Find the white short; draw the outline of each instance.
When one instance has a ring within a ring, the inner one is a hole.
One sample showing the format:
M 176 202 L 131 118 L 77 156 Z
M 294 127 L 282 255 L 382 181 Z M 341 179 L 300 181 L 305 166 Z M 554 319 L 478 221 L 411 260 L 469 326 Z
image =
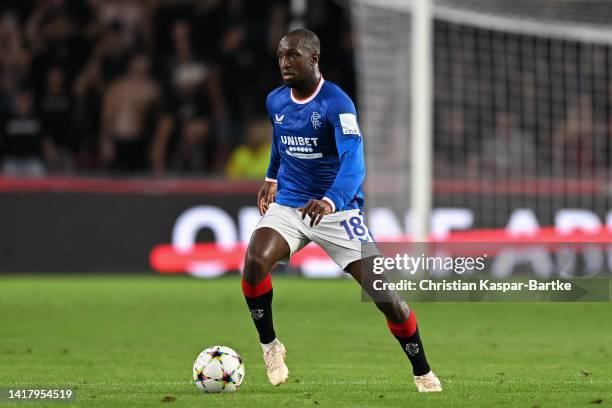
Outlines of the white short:
M 286 240 L 289 246 L 291 256 L 312 241 L 319 245 L 343 270 L 352 262 L 363 258 L 361 245 L 367 242 L 373 243 L 373 239 L 364 221 L 359 209 L 340 211 L 324 216 L 318 226 L 310 228 L 310 217 L 302 218 L 302 214 L 297 209 L 275 203 L 272 203 L 257 225 L 255 229 L 266 227 L 274 229 Z

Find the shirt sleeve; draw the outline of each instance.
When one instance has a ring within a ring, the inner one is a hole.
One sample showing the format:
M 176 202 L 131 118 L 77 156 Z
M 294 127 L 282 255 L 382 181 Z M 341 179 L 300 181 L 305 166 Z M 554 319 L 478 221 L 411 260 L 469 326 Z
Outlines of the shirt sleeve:
M 277 138 L 274 137 L 274 123 L 270 114 L 269 97 L 267 98 L 266 105 L 267 109 L 270 120 L 272 124 L 273 131 L 271 149 L 270 160 L 265 180 L 268 181 L 276 182 L 277 178 L 278 171 L 280 166 L 280 155 L 278 149 L 277 142 Z
M 326 192 L 324 197 L 334 202 L 333 210 L 340 210 L 354 198 L 363 182 L 365 177 L 365 165 L 362 135 L 358 125 L 355 107 L 351 100 L 347 97 L 332 104 L 331 104 L 328 110 L 328 120 L 334 126 L 335 139 L 340 162 L 340 168 L 333 184 L 330 189 Z

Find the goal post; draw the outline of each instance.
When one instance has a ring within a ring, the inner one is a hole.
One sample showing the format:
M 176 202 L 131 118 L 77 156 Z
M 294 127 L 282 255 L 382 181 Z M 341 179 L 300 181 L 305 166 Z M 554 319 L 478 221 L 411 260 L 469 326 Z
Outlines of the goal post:
M 427 240 L 429 233 L 429 224 L 432 201 L 432 101 L 432 73 L 433 69 L 432 52 L 432 26 L 431 21 L 432 13 L 431 0 L 421 0 L 412 10 L 412 55 L 411 66 L 412 70 L 411 95 L 410 101 L 412 114 L 411 133 L 411 167 L 410 214 L 412 230 L 410 232 L 415 241 L 422 242 Z

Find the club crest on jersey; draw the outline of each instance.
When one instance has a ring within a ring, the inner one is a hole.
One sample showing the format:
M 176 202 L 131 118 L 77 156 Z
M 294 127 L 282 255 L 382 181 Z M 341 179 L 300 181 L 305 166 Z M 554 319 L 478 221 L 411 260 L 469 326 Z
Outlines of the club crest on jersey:
M 322 126 L 321 119 L 321 115 L 317 112 L 316 111 L 312 113 L 311 118 L 311 122 L 314 129 L 317 129 L 321 127 Z
M 407 343 L 405 347 L 406 349 L 407 354 L 410 356 L 414 356 L 418 354 L 420 350 L 419 348 L 419 344 L 417 343 Z
M 275 114 L 275 123 L 280 124 L 282 124 L 282 122 L 284 118 L 284 114 L 280 115 L 279 114 Z

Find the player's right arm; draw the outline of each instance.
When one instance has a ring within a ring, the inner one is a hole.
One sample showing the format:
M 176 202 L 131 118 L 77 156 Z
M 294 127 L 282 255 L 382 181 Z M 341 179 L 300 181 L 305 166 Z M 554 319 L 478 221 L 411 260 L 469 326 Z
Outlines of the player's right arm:
M 277 185 L 276 181 L 265 181 L 259 190 L 258 195 L 258 206 L 260 215 L 264 215 L 267 211 L 270 203 L 274 202 L 274 198 L 276 193 Z
M 277 145 L 277 141 L 274 135 L 274 131 L 273 130 L 270 160 L 264 183 L 258 193 L 258 197 L 257 199 L 260 215 L 264 215 L 270 204 L 274 201 L 277 188 L 277 177 L 280 166 L 280 156 Z M 269 97 L 266 103 L 270 120 L 274 130 L 274 125 L 270 112 Z
M 260 215 L 264 215 L 270 204 L 274 201 L 277 188 L 277 181 L 276 179 L 280 165 L 280 155 L 279 155 L 275 140 L 273 140 L 269 165 L 264 183 L 258 193 L 258 206 Z

